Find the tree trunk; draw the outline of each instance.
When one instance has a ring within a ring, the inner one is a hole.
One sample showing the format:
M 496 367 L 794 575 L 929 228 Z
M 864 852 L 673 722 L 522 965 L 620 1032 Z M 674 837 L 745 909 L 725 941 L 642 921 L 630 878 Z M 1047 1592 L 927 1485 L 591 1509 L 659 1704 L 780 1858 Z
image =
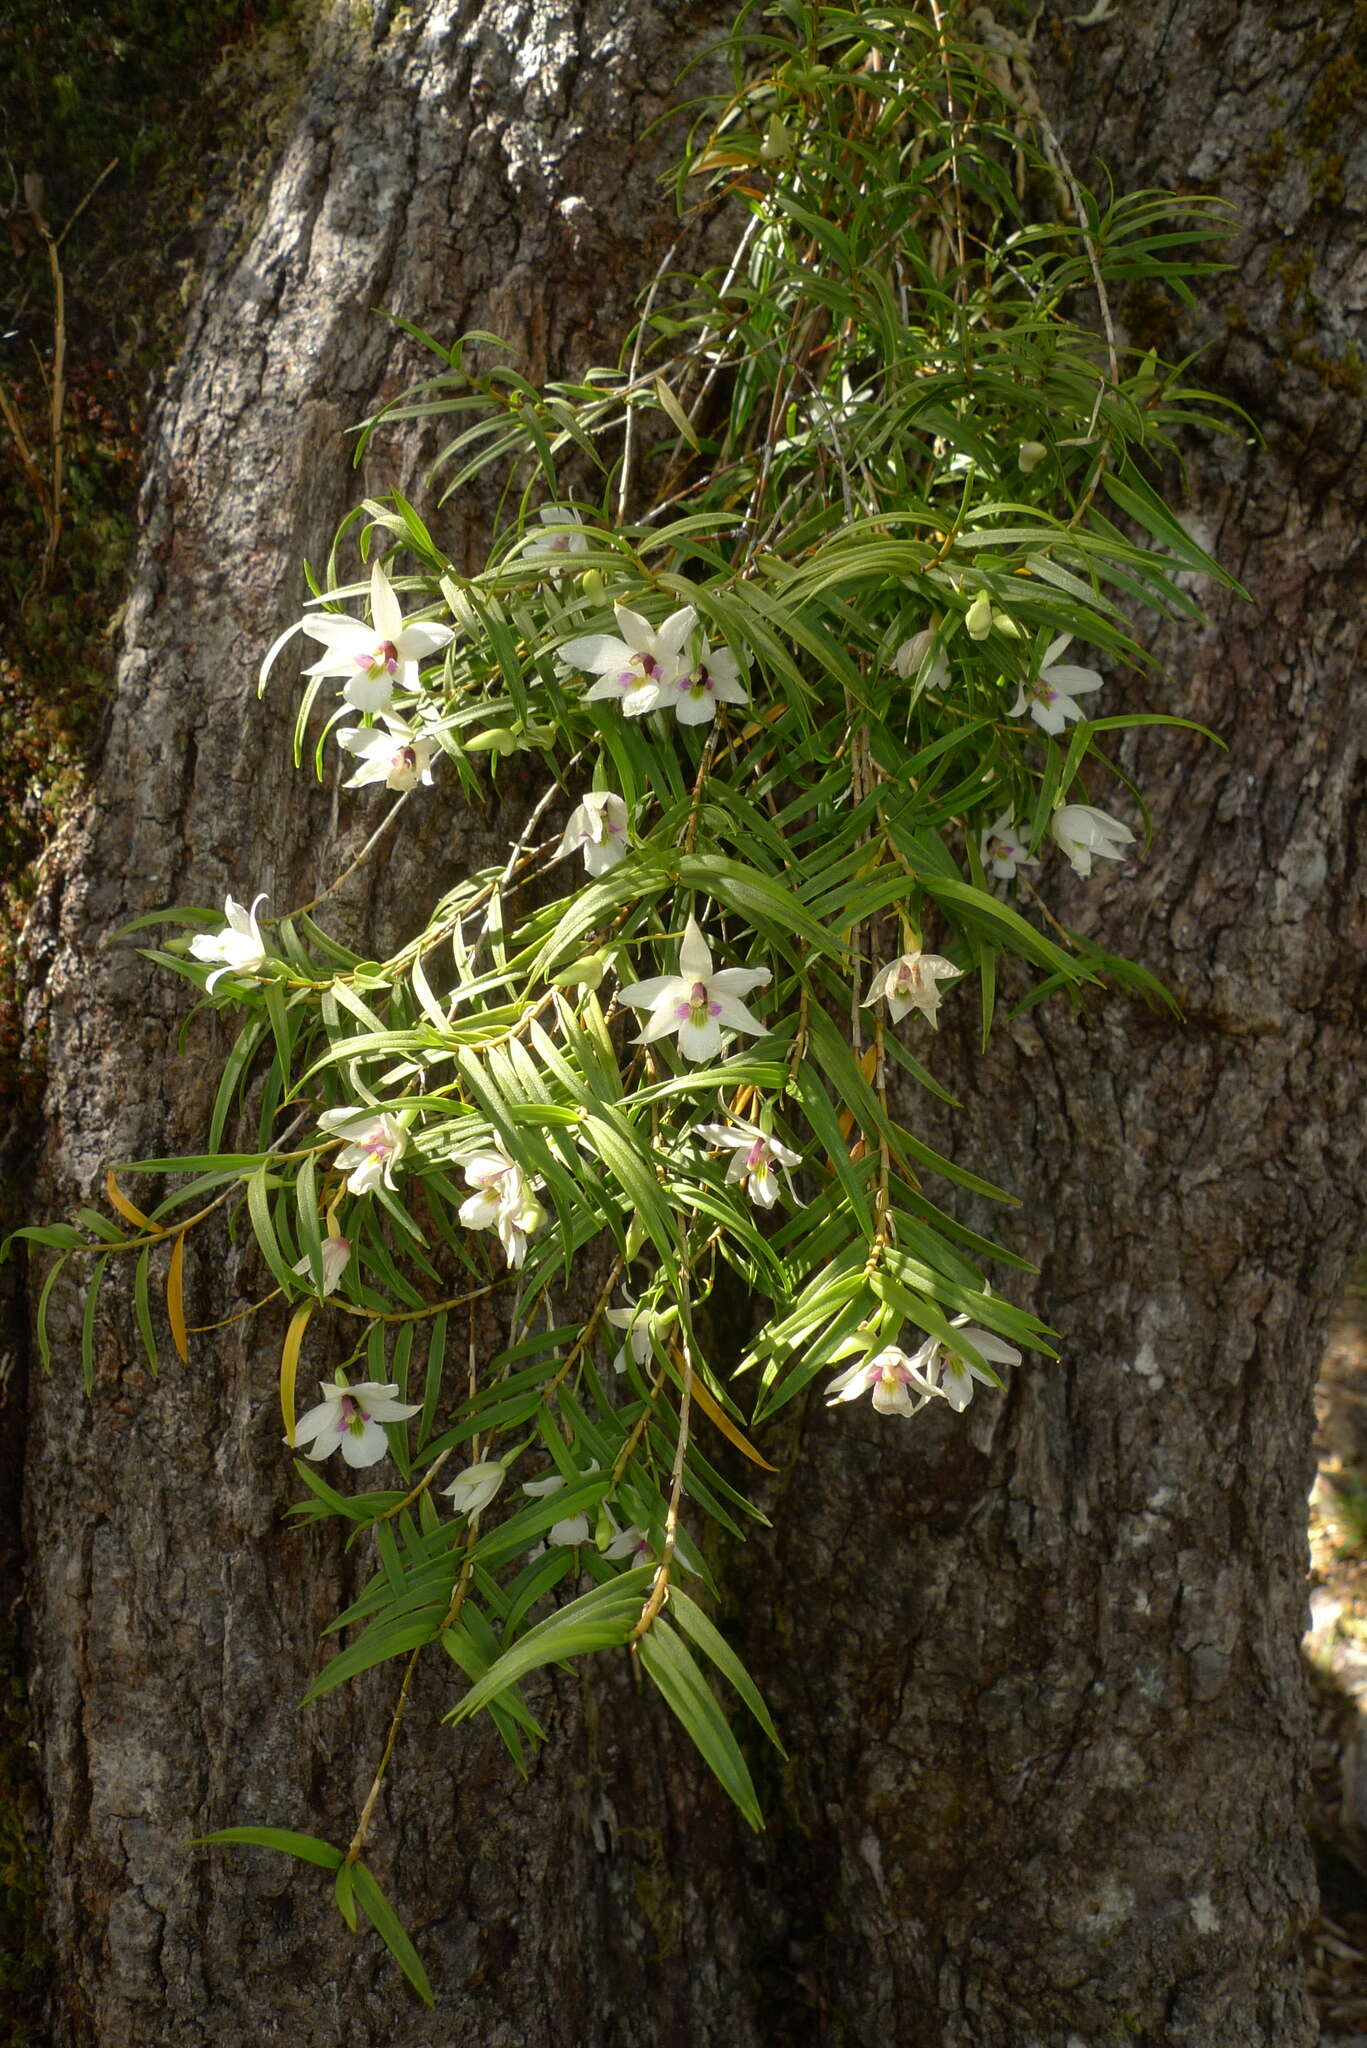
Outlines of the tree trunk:
M 925 2048 L 1302 2048 L 1314 2039 L 1296 1956 L 1314 1893 L 1300 1810 L 1307 1726 L 1299 1665 L 1313 1373 L 1324 1320 L 1361 1229 L 1363 795 L 1352 783 L 1362 722 L 1363 379 L 1338 310 L 1362 306 L 1361 189 L 1351 190 L 1363 47 L 1348 10 L 1286 27 L 1271 0 L 1128 0 L 1110 20 L 1078 30 L 1051 9 L 1035 40 L 1041 95 L 1079 173 L 1097 149 L 1118 182 L 1219 190 L 1240 206 L 1232 266 L 1191 314 L 1137 297 L 1119 316 L 1169 357 L 1206 344 L 1200 377 L 1248 408 L 1269 436 L 1190 448 L 1188 519 L 1254 599 L 1213 602 L 1210 629 L 1160 635 L 1173 682 L 1143 702 L 1213 726 L 1230 750 L 1185 734 L 1131 734 L 1121 757 L 1155 799 L 1152 849 L 1124 875 L 1048 887 L 1058 916 L 1156 967 L 1183 1003 L 1180 1023 L 1122 998 L 1032 1011 L 983 1058 L 944 1031 L 936 1054 L 967 1105 L 941 1140 L 1025 1204 L 992 1226 L 1041 1265 L 1033 1303 L 1063 1335 L 1063 1360 L 1022 1371 L 1009 1397 L 903 1428 L 865 1410 L 805 1408 L 776 1433 L 771 1532 L 716 1561 L 731 1630 L 775 1709 L 792 1761 L 762 1785 L 771 1825 L 754 1840 L 618 1658 L 541 1689 L 554 1740 L 522 1783 L 486 1727 L 439 1730 L 440 1692 L 423 1678 L 381 1805 L 376 1861 L 439 1986 L 435 2016 L 416 2007 L 375 1942 L 347 1937 L 313 1875 L 263 1855 L 186 1848 L 205 1829 L 253 1819 L 346 1838 L 384 1734 L 394 1677 L 382 1671 L 302 1714 L 294 1706 L 353 1565 L 327 1534 L 291 1534 L 274 1381 L 279 1328 L 239 1322 L 152 1384 L 117 1296 L 98 1321 L 96 1401 L 80 1400 L 73 1296 L 52 1376 L 32 1380 L 26 1495 L 34 1692 L 49 1809 L 55 2048 L 231 2048 L 288 2037 L 299 2048 L 786 2048 L 797 2041 Z M 505 333 L 538 375 L 609 358 L 626 309 L 676 232 L 655 180 L 669 143 L 647 133 L 680 67 L 730 10 L 613 0 L 425 0 L 370 25 L 335 7 L 251 219 L 226 227 L 150 447 L 142 544 L 94 800 L 34 915 L 31 1026 L 49 1045 L 43 1202 L 88 1196 L 110 1162 L 199 1144 L 211 1097 L 208 1020 L 177 1055 L 184 991 L 102 935 L 148 907 L 270 890 L 275 908 L 305 898 L 362 843 L 359 813 L 288 769 L 289 687 L 255 706 L 255 667 L 358 489 L 411 488 L 419 450 L 381 439 L 354 475 L 345 430 L 415 373 L 412 345 L 371 310 L 381 305 L 450 337 L 472 324 Z M 423 839 L 360 871 L 335 910 L 379 942 L 499 837 L 497 820 L 462 814 L 448 789 Z M 226 1242 L 188 1275 L 192 1322 L 213 1322 L 250 1299 L 250 1261 Z M 459 556 L 463 529 L 449 506 L 436 531 Z

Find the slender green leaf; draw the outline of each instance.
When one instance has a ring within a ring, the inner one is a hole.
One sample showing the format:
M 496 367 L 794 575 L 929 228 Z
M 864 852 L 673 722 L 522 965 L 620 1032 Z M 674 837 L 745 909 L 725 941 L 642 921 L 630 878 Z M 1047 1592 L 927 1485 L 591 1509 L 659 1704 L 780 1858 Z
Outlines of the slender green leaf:
M 405 1976 L 426 2005 L 434 2006 L 435 2000 L 425 1969 L 409 1937 L 367 1866 L 359 1861 L 352 1865 L 352 1881 L 355 1899 L 379 1934 Z
M 216 1844 L 255 1846 L 271 1849 L 328 1870 L 338 1870 L 344 1861 L 343 1853 L 321 1839 L 305 1834 L 278 1828 L 259 1826 L 231 1826 L 194 1839 L 193 1846 Z
M 684 1728 L 713 1774 L 751 1827 L 762 1831 L 763 1819 L 751 1776 L 736 1740 L 692 1656 L 666 1621 L 658 1618 L 637 1646 L 641 1665 Z

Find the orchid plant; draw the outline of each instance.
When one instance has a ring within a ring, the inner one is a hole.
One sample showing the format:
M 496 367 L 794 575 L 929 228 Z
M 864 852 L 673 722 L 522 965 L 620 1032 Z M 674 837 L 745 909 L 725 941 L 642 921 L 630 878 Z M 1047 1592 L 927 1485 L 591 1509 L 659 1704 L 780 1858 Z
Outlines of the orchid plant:
M 634 1655 L 750 1822 L 761 1818 L 744 1742 L 712 1688 L 720 1680 L 776 1741 L 761 1695 L 708 1617 L 707 1523 L 737 1538 L 753 1509 L 715 1463 L 718 1447 L 763 1467 L 752 1433 L 818 1380 L 838 1409 L 867 1395 L 886 1424 L 958 1411 L 1051 1345 L 1048 1330 L 989 1281 L 988 1264 L 1025 1265 L 950 1216 L 926 1187 L 999 1192 L 917 1137 L 909 1096 L 948 1093 L 931 1066 L 938 1044 L 1059 992 L 1087 1001 L 1109 984 L 1162 1000 L 1153 977 L 1066 928 L 1048 901 L 1066 868 L 1123 882 L 1141 835 L 1091 801 L 1104 793 L 1143 829 L 1143 800 L 1106 749 L 1117 729 L 1174 722 L 1166 680 L 1134 638 L 1126 607 L 1196 619 L 1192 576 L 1228 583 L 1159 495 L 1155 465 L 1178 432 L 1212 428 L 1210 402 L 1121 340 L 1108 294 L 1139 278 L 1186 296 L 1217 223 L 1209 201 L 1092 197 L 939 7 L 780 0 L 742 12 L 729 95 L 698 106 L 677 182 L 686 215 L 724 200 L 746 217 L 726 270 L 657 277 L 619 367 L 536 389 L 486 334 L 442 348 L 432 377 L 366 424 L 454 419 L 428 522 L 396 491 L 349 514 L 309 603 L 265 655 L 262 688 L 295 689 L 284 655 L 299 634 L 322 647 L 299 676 L 295 748 L 371 807 L 483 796 L 502 756 L 533 755 L 543 783 L 505 863 L 459 880 L 390 959 L 365 961 L 301 911 L 152 912 L 192 931 L 146 954 L 240 1021 L 201 1155 L 121 1170 L 180 1179 L 144 1210 L 109 1176 L 112 1210 L 20 1232 L 61 1257 L 94 1260 L 81 1348 L 93 1386 L 96 1290 L 130 1256 L 135 1320 L 155 1366 L 159 1261 L 172 1346 L 185 1358 L 185 1238 L 239 1208 L 259 1247 L 285 1433 L 297 1453 L 300 1521 L 339 1517 L 372 1543 L 376 1575 L 334 1625 L 350 1634 L 310 1687 L 310 1700 L 397 1658 L 396 1731 L 419 1656 L 445 1658 L 456 1684 L 452 1722 L 487 1710 L 517 1765 L 543 1736 L 525 1685 L 540 1667 L 618 1645 Z M 364 1863 L 374 1791 L 347 1846 L 252 1824 L 213 1837 L 277 1847 L 330 1871 L 343 1917 L 368 1914 L 424 1997 L 424 1969 Z M 728 1268 L 757 1301 L 756 1337 L 739 1359 L 709 1352 L 704 1305 Z M 489 471 L 502 476 L 504 522 L 476 575 L 454 543 L 465 492 Z M 296 1420 L 298 1372 L 330 1328 L 350 1333 L 318 1405 Z M 1158 705 L 1097 714 L 1125 671 L 1147 678 Z M 507 1343 L 480 1356 L 473 1316 L 501 1304 Z M 1040 217 L 1063 190 L 1069 219 Z

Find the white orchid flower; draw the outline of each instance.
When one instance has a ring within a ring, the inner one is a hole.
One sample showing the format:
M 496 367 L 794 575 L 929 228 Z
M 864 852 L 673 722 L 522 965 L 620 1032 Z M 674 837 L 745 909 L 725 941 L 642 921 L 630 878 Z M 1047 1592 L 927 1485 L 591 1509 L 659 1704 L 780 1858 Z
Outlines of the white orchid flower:
M 625 1308 L 606 1310 L 605 1319 L 615 1327 L 623 1331 L 623 1342 L 612 1361 L 613 1370 L 620 1375 L 627 1369 L 628 1357 L 639 1366 L 648 1362 L 653 1355 L 652 1326 L 654 1319 L 652 1312 L 633 1304 Z
M 1093 858 L 1119 861 L 1126 857 L 1124 849 L 1134 841 L 1134 835 L 1128 826 L 1100 810 L 1087 805 L 1066 805 L 1054 814 L 1050 824 L 1051 835 L 1069 860 L 1075 872 L 1082 877 L 1090 876 Z
M 558 1521 L 551 1525 L 545 1540 L 547 1546 L 570 1546 L 586 1542 L 589 1537 L 589 1524 L 587 1514 L 581 1514 Z M 533 1498 L 546 1498 L 563 1489 L 566 1482 L 561 1475 L 553 1473 L 538 1480 L 522 1483 L 522 1493 Z M 536 1546 L 528 1555 L 532 1557 L 540 1554 L 543 1546 Z
M 1067 721 L 1080 719 L 1084 714 L 1075 699 L 1101 688 L 1104 679 L 1093 669 L 1059 662 L 1057 658 L 1070 644 L 1072 635 L 1062 635 L 1055 639 L 1046 650 L 1036 679 L 1028 685 L 1022 685 L 1008 716 L 1019 717 L 1026 711 L 1047 734 L 1056 735 L 1063 731 Z
M 634 1042 L 648 1044 L 677 1033 L 682 1056 L 696 1063 L 713 1059 L 719 1053 L 724 1033 L 740 1031 L 759 1036 L 767 1030 L 739 998 L 767 984 L 771 978 L 768 968 L 713 970 L 711 952 L 695 919 L 690 915 L 681 944 L 678 975 L 653 977 L 620 990 L 621 1002 L 652 1013 Z
M 970 1359 L 960 1354 L 947 1341 L 930 1338 L 920 1347 L 911 1363 L 918 1373 L 946 1398 L 955 1412 L 962 1412 L 972 1399 L 975 1381 L 988 1386 L 997 1384 L 992 1374 Z M 957 1315 L 952 1321 L 989 1365 L 1019 1366 L 1022 1354 L 1016 1347 L 970 1323 L 965 1315 Z
M 550 1547 L 571 1547 L 585 1544 L 590 1541 L 591 1529 L 588 1513 L 581 1513 L 555 1521 L 550 1527 L 543 1543 L 535 1545 L 527 1554 L 528 1561 L 532 1561 Z M 566 1482 L 561 1475 L 553 1473 L 541 1479 L 522 1483 L 522 1493 L 533 1498 L 546 1498 L 563 1489 Z M 610 1550 L 607 1554 L 614 1557 L 621 1554 Z
M 580 529 L 579 515 L 571 507 L 549 504 L 539 509 L 538 517 L 545 528 L 574 528 L 574 531 L 547 531 L 530 535 L 521 542 L 518 551 L 524 559 L 536 560 L 547 570 L 554 572 L 567 566 L 567 557 L 589 553 L 591 544 L 589 536 Z
M 347 1106 L 322 1113 L 318 1125 L 331 1135 L 346 1140 L 336 1159 L 336 1165 L 349 1174 L 346 1184 L 349 1193 L 360 1195 L 371 1192 L 378 1184 L 394 1190 L 393 1168 L 408 1146 L 408 1133 L 392 1115 L 364 1106 Z
M 455 1511 L 466 1515 L 472 1524 L 496 1496 L 503 1484 L 506 1476 L 504 1467 L 496 1461 L 482 1461 L 468 1465 L 450 1485 L 440 1490 L 452 1501 Z
M 894 655 L 892 665 L 897 674 L 905 681 L 915 680 L 929 659 L 929 663 L 924 684 L 925 689 L 943 691 L 951 684 L 951 670 L 934 628 L 925 628 L 900 644 Z
M 634 1523 L 619 1529 L 609 1511 L 607 1518 L 613 1532 L 610 1541 L 600 1554 L 608 1561 L 620 1561 L 629 1559 L 633 1566 L 650 1560 L 652 1552 L 649 1536 Z
M 192 957 L 202 962 L 215 961 L 224 963 L 206 978 L 206 991 L 211 993 L 222 978 L 229 973 L 256 974 L 266 962 L 267 950 L 256 919 L 257 907 L 267 899 L 264 893 L 255 898 L 249 910 L 230 896 L 225 901 L 226 925 L 218 934 L 199 934 L 191 940 L 189 949 Z
M 726 1175 L 727 1184 L 743 1180 L 752 1201 L 765 1208 L 773 1207 L 778 1197 L 778 1180 L 772 1170 L 775 1165 L 783 1169 L 785 1180 L 790 1169 L 801 1164 L 801 1155 L 752 1124 L 736 1118 L 730 1125 L 699 1125 L 696 1134 L 714 1145 L 733 1153 Z
M 455 1155 L 454 1163 L 463 1170 L 466 1186 L 476 1191 L 460 1205 L 459 1218 L 469 1229 L 497 1231 L 509 1268 L 519 1267 L 525 1262 L 528 1237 L 546 1221 L 546 1213 L 534 1194 L 535 1183 L 529 1183 L 523 1169 L 495 1144 L 470 1153 Z
M 352 1467 L 367 1467 L 379 1461 L 389 1449 L 382 1423 L 406 1420 L 419 1413 L 421 1404 L 409 1404 L 397 1401 L 398 1386 L 365 1381 L 351 1386 L 339 1378 L 332 1383 L 320 1382 L 323 1400 L 296 1422 L 294 1443 L 312 1460 L 321 1460 L 340 1447 L 345 1462 Z
M 898 1346 L 887 1346 L 873 1356 L 860 1358 L 832 1381 L 827 1391 L 827 1404 L 853 1401 L 870 1392 L 874 1408 L 880 1413 L 912 1416 L 941 1390 L 923 1368 L 920 1352 L 909 1358 Z
M 584 694 L 584 702 L 607 698 L 617 700 L 626 716 L 638 716 L 658 707 L 668 686 L 675 684 L 685 668 L 684 647 L 698 620 L 691 605 L 676 611 L 656 630 L 639 614 L 619 604 L 614 607 L 620 638 L 596 633 L 568 641 L 557 650 L 561 663 L 593 673 L 597 680 Z
M 324 1297 L 331 1295 L 337 1288 L 351 1256 L 351 1242 L 338 1234 L 330 1234 L 321 1241 L 322 1284 L 321 1292 Z M 306 1253 L 291 1269 L 311 1287 L 315 1285 L 313 1271 L 308 1254 Z
M 342 748 L 358 756 L 358 766 L 344 786 L 354 789 L 382 782 L 391 790 L 404 791 L 432 783 L 431 763 L 438 748 L 434 739 L 388 712 L 379 714 L 384 731 L 373 728 L 346 728 L 336 735 Z
M 372 568 L 370 604 L 371 619 L 369 624 L 338 613 L 314 612 L 302 619 L 302 630 L 323 644 L 326 653 L 305 671 L 308 675 L 342 679 L 344 700 L 359 711 L 375 713 L 386 709 L 395 689 L 414 690 L 417 686 L 419 661 L 445 648 L 454 636 L 453 628 L 433 622 L 405 622 L 397 597 L 378 558 Z
M 913 1008 L 921 1011 L 933 1028 L 937 1028 L 937 1012 L 943 997 L 938 984 L 941 980 L 959 977 L 963 971 L 941 956 L 912 951 L 876 971 L 860 1007 L 868 1007 L 881 998 L 886 1000 L 893 1022 L 898 1023 Z
M 687 664 L 670 680 L 661 678 L 658 701 L 659 708 L 673 709 L 680 724 L 696 725 L 713 721 L 719 703 L 747 704 L 748 692 L 740 680 L 737 659 L 726 647 L 713 650 L 704 639 L 687 650 Z
M 653 1339 L 677 1320 L 678 1312 L 674 1307 L 661 1311 L 642 1307 L 627 1296 L 627 1307 L 606 1310 L 604 1319 L 623 1333 L 623 1343 L 611 1361 L 613 1370 L 620 1375 L 626 1370 L 629 1358 L 639 1367 L 651 1362 L 654 1354 Z
M 1038 858 L 1029 854 L 1027 842 L 1018 831 L 1010 812 L 1003 814 L 981 833 L 979 843 L 980 859 L 998 879 L 1009 880 L 1014 878 L 1019 868 L 1039 865 Z
M 626 857 L 630 844 L 627 830 L 628 814 L 624 798 L 610 791 L 595 791 L 587 794 L 569 817 L 556 857 L 562 857 L 581 850 L 589 877 L 596 877 L 608 871 Z

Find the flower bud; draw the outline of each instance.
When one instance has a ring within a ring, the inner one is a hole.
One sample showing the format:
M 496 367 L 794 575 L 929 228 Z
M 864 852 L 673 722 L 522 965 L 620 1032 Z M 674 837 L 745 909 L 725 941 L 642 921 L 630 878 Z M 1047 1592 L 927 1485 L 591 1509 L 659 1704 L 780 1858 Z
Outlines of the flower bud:
M 1028 476 L 1045 460 L 1048 453 L 1047 447 L 1042 443 L 1034 440 L 1022 443 L 1018 450 L 1017 459 L 1021 472 Z
M 464 741 L 466 752 L 489 752 L 502 756 L 507 756 L 518 750 L 519 740 L 511 729 L 495 726 Z
M 985 639 L 991 629 L 992 621 L 992 607 L 986 592 L 979 592 L 968 609 L 965 620 L 966 628 L 971 638 L 979 641 Z
M 553 985 L 560 988 L 584 987 L 595 991 L 600 985 L 609 967 L 609 956 L 601 950 L 593 954 L 582 957 L 551 977 Z
M 781 161 L 791 154 L 794 140 L 794 132 L 776 112 L 769 119 L 760 150 L 761 159 L 768 162 Z

